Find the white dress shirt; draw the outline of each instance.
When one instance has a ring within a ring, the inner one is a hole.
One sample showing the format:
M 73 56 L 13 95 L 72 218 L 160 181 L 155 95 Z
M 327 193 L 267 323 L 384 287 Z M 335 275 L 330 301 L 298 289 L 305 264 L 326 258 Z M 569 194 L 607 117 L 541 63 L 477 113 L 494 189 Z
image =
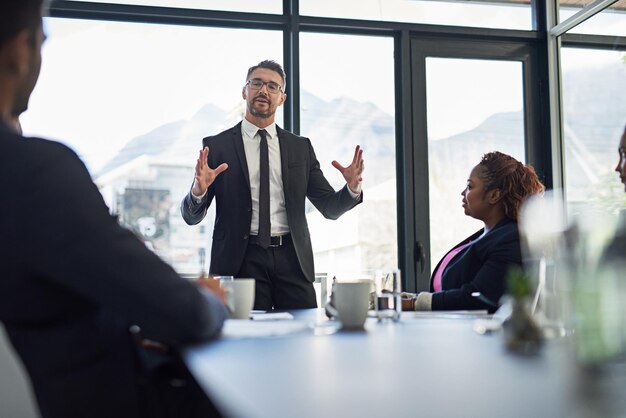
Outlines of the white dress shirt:
M 270 170 L 269 174 L 270 178 L 270 219 L 272 236 L 277 236 L 289 233 L 289 228 L 285 204 L 285 200 L 283 188 L 280 147 L 275 123 L 264 128 L 267 133 L 268 150 Z M 249 176 L 252 202 L 252 216 L 250 234 L 257 235 L 259 222 L 259 195 L 260 173 L 260 137 L 258 133 L 259 128 L 243 118 L 242 125 L 242 135 Z

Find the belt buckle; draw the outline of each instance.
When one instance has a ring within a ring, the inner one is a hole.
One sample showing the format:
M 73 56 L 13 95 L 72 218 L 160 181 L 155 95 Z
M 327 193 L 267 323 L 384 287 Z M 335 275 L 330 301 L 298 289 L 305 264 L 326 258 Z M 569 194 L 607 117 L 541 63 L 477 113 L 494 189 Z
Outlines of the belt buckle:
M 283 243 L 283 239 L 282 241 L 283 235 L 275 237 L 270 237 L 270 247 L 280 247 Z M 272 239 L 276 239 L 274 238 L 278 238 L 278 244 L 272 244 Z

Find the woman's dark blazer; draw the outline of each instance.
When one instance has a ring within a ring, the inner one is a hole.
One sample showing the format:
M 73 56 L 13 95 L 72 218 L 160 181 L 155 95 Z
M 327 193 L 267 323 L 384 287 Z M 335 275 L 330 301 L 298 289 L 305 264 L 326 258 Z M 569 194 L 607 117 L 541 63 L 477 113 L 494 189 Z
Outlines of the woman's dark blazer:
M 485 229 L 480 230 L 454 247 L 450 251 L 472 240 L 474 242 L 454 257 L 445 269 L 442 276 L 442 291 L 433 293 L 432 300 L 432 310 L 487 309 L 491 312 L 497 310 L 497 305 L 506 288 L 506 275 L 509 268 L 514 265 L 521 266 L 521 253 L 519 235 L 516 221 L 504 217 L 491 231 L 479 239 Z M 494 306 L 485 303 L 472 296 L 472 292 L 479 292 L 489 300 L 493 302 Z M 434 292 L 433 285 L 433 279 L 440 266 L 440 260 L 431 277 L 431 292 Z

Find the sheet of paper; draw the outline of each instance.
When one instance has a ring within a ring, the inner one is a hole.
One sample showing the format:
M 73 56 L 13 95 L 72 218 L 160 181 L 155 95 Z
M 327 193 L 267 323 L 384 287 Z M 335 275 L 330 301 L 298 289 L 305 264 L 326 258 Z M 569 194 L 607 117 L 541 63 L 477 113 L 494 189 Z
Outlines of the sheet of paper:
M 289 320 L 249 320 L 227 319 L 221 332 L 223 338 L 254 338 L 279 336 L 302 331 L 308 329 L 307 323 L 303 321 Z
M 253 320 L 290 320 L 294 319 L 294 316 L 288 312 L 270 312 L 256 313 L 252 312 L 251 316 Z
M 456 310 L 452 311 L 428 311 L 402 312 L 401 318 L 466 318 L 470 318 L 491 317 L 486 310 Z

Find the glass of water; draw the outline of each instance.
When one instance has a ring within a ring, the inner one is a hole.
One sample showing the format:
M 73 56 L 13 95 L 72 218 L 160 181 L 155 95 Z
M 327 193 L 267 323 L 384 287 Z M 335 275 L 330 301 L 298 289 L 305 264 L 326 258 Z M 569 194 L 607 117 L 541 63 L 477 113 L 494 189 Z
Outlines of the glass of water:
M 399 321 L 402 308 L 401 303 L 401 275 L 399 269 L 390 269 L 386 270 L 377 270 L 374 277 L 374 307 L 377 319 L 381 321 L 388 319 L 395 321 Z

